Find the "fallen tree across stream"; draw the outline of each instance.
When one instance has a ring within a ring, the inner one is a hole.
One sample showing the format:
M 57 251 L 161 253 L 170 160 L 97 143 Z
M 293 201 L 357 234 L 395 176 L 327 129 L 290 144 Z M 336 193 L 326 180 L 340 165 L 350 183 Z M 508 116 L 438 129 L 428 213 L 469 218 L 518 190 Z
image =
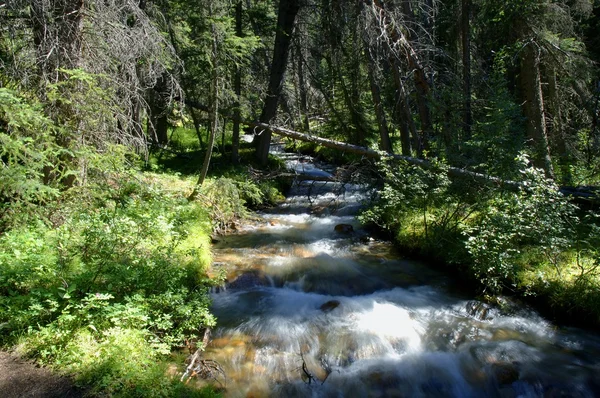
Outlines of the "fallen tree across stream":
M 427 169 L 432 169 L 438 167 L 430 161 L 413 157 L 383 152 L 364 147 L 306 134 L 280 127 L 273 126 L 262 123 L 250 123 L 248 125 L 254 129 L 255 134 L 259 134 L 263 131 L 267 131 L 285 137 L 313 143 L 334 149 L 375 159 L 380 159 L 385 157 L 389 157 L 407 162 L 407 163 Z M 514 191 L 517 191 L 525 186 L 521 183 L 516 181 L 506 180 L 496 177 L 455 167 L 447 167 L 447 175 L 452 178 L 469 179 L 485 185 L 499 187 Z M 588 205 L 600 203 L 600 189 L 597 187 L 560 187 L 559 190 L 567 196 L 573 197 L 577 202 Z

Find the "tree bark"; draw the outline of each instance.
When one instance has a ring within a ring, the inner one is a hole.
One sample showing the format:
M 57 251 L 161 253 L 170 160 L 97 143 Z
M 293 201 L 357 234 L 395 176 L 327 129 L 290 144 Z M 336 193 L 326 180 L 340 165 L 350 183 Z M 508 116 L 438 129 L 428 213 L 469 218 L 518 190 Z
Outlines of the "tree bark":
M 471 82 L 471 41 L 470 37 L 471 33 L 470 24 L 471 0 L 462 0 L 461 7 L 462 12 L 461 19 L 462 45 L 463 75 L 463 87 L 464 107 L 463 124 L 464 140 L 470 140 L 471 136 L 472 122 Z
M 564 185 L 572 185 L 572 177 L 569 165 L 570 161 L 570 156 L 563 127 L 562 120 L 561 106 L 557 84 L 556 70 L 554 65 L 548 65 L 544 68 L 547 82 L 547 90 L 549 101 L 547 101 L 549 114 L 551 118 L 550 129 L 550 141 L 555 143 L 558 152 L 561 175 L 561 183 Z
M 268 123 L 275 117 L 280 96 L 282 91 L 289 52 L 289 49 L 297 15 L 300 8 L 300 0 L 280 0 L 278 12 L 277 28 L 275 40 L 273 57 L 270 70 L 270 78 L 265 101 L 259 121 L 263 123 Z M 270 146 L 271 136 L 271 132 L 266 131 L 258 137 L 256 153 L 257 158 L 261 165 L 266 165 Z
M 299 87 L 300 107 L 301 116 L 303 129 L 307 134 L 310 130 L 310 127 L 308 111 L 308 97 L 307 92 L 306 81 L 304 71 L 304 57 L 303 57 L 301 45 L 298 43 L 296 47 L 297 53 L 297 63 L 298 83 Z
M 213 41 L 211 58 L 212 64 L 211 100 L 210 119 L 210 132 L 204 159 L 198 180 L 192 192 L 188 198 L 189 201 L 194 200 L 199 192 L 199 188 L 202 186 L 207 174 L 217 133 L 218 125 L 219 98 L 218 81 L 219 77 L 218 68 L 218 48 L 216 28 L 213 22 L 212 28 L 213 34 Z
M 549 145 L 548 140 L 544 110 L 544 101 L 542 91 L 540 72 L 540 50 L 538 46 L 534 41 L 531 41 L 523 47 L 521 54 L 521 74 L 520 78 L 523 97 L 523 111 L 527 119 L 526 126 L 528 138 L 530 140 L 533 153 L 533 161 L 536 166 L 544 169 L 548 177 L 554 177 Z
M 384 109 L 383 108 L 381 99 L 380 88 L 375 78 L 374 72 L 374 60 L 368 48 L 365 51 L 368 58 L 367 62 L 368 72 L 373 103 L 378 124 L 380 136 L 380 143 L 381 149 L 389 153 L 393 153 L 389 131 Z
M 420 137 L 417 132 L 410 107 L 409 98 L 400 74 L 399 66 L 397 66 L 395 61 L 391 61 L 391 67 L 393 72 L 396 88 L 396 92 L 398 97 L 395 109 L 395 115 L 400 128 L 402 150 L 402 154 L 406 156 L 411 156 L 413 146 L 417 151 L 417 156 L 422 158 L 422 146 L 420 143 Z
M 234 88 L 236 99 L 234 105 L 233 125 L 232 136 L 232 148 L 231 159 L 233 164 L 235 165 L 239 164 L 240 129 L 241 115 L 240 103 L 241 93 L 241 73 L 240 69 L 237 65 L 235 68 Z M 236 3 L 235 11 L 236 29 L 236 37 L 243 37 L 242 22 L 242 2 L 241 0 Z

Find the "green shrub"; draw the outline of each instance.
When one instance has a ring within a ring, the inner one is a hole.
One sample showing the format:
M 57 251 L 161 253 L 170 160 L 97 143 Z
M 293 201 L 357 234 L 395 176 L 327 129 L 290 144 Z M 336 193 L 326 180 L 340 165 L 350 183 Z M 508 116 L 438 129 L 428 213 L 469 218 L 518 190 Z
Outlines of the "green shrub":
M 110 396 L 172 396 L 177 393 L 187 394 L 178 383 L 165 376 L 165 359 L 172 349 L 183 345 L 184 341 L 197 340 L 203 328 L 213 326 L 215 321 L 208 309 L 210 304 L 207 290 L 213 282 L 207 279 L 206 272 L 210 262 L 210 218 L 202 203 L 189 203 L 182 197 L 171 195 L 154 185 L 143 182 L 135 174 L 122 173 L 97 179 L 94 184 L 74 189 L 73 202 L 63 203 L 62 224 L 54 229 L 43 223 L 25 225 L 21 228 L 14 228 L 0 236 L 0 337 L 3 345 L 18 344 L 21 352 L 76 376 L 80 382 L 90 386 L 99 394 Z
M 473 273 L 483 284 L 494 292 L 501 291 L 505 283 L 516 286 L 520 269 L 518 260 L 522 250 L 528 246 L 534 246 L 543 254 L 546 260 L 558 267 L 557 256 L 568 249 L 574 242 L 576 234 L 572 227 L 577 224 L 576 208 L 559 191 L 555 183 L 544 176 L 543 171 L 530 167 L 524 167 L 522 171 L 523 177 L 523 188 L 516 192 L 506 192 L 495 197 L 482 212 L 466 233 L 469 237 L 465 244 L 471 257 Z M 521 158 L 522 164 L 526 164 L 527 158 Z
M 0 184 L 0 233 L 9 228 L 40 217 L 44 213 L 41 205 L 58 196 L 59 192 L 56 185 L 50 185 L 48 181 L 43 181 L 49 173 L 59 172 L 57 159 L 64 151 L 54 143 L 53 134 L 58 131 L 54 123 L 43 114 L 41 106 L 34 101 L 14 91 L 0 86 L 0 159 L 1 163 Z

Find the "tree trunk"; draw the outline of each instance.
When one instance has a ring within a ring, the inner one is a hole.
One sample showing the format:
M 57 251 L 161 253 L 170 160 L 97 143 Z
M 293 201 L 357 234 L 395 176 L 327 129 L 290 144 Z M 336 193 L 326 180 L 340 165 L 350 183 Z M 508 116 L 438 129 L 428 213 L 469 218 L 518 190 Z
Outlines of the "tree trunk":
M 167 100 L 164 98 L 166 89 L 165 76 L 163 75 L 158 79 L 156 84 L 150 91 L 149 97 L 150 113 L 150 121 L 148 133 L 152 142 L 162 146 L 168 145 L 168 109 Z
M 84 0 L 52 0 L 48 1 L 31 1 L 31 14 L 34 44 L 35 44 L 42 75 L 47 81 L 56 82 L 64 78 L 63 74 L 59 73 L 58 68 L 73 69 L 80 66 L 82 51 L 83 21 L 85 5 Z
M 462 45 L 463 75 L 463 88 L 464 106 L 463 125 L 464 139 L 465 141 L 470 140 L 471 136 L 472 122 L 471 81 L 471 41 L 470 37 L 471 33 L 470 26 L 471 0 L 462 0 L 461 7 L 462 12 L 461 19 Z
M 307 92 L 306 81 L 304 71 L 304 58 L 302 53 L 302 49 L 300 43 L 296 46 L 297 54 L 297 63 L 298 83 L 299 87 L 300 107 L 303 129 L 307 134 L 310 130 L 309 118 L 308 111 L 308 97 Z
M 380 88 L 376 81 L 374 73 L 374 60 L 368 48 L 365 49 L 368 59 L 368 72 L 373 103 L 378 124 L 380 136 L 380 143 L 381 149 L 389 153 L 393 152 L 390 138 L 389 131 L 384 109 L 383 108 L 381 99 Z
M 352 153 L 375 159 L 381 159 L 382 157 L 389 156 L 395 159 L 406 161 L 407 163 L 428 169 L 436 168 L 435 164 L 426 160 L 412 157 L 392 154 L 383 155 L 378 151 L 364 147 L 309 135 L 283 128 L 268 125 L 261 123 L 248 123 L 257 130 L 270 131 L 276 134 L 294 139 L 313 143 L 344 152 Z M 512 190 L 516 190 L 524 186 L 518 182 L 505 180 L 495 177 L 454 167 L 447 167 L 447 173 L 449 177 L 456 178 L 469 179 L 484 185 L 499 186 Z
M 61 72 L 61 69 L 76 69 L 81 65 L 85 6 L 84 0 L 51 0 L 47 1 L 31 1 L 31 20 L 33 37 L 39 69 L 39 78 L 43 85 L 65 81 L 69 78 L 68 74 Z M 74 134 L 59 134 L 56 139 L 57 144 L 66 149 L 59 157 L 58 172 L 63 175 L 60 179 L 60 183 L 66 188 L 72 187 L 76 181 L 76 173 L 66 173 L 76 166 L 77 160 L 70 151 L 80 145 L 83 137 L 80 133 L 81 120 L 79 116 L 80 112 L 75 105 L 67 101 L 56 101 L 53 118 L 59 125 L 69 120 L 73 125 Z M 44 168 L 44 181 L 49 182 L 57 177 L 54 171 Z M 85 166 L 80 164 L 81 180 L 85 179 Z
M 399 68 L 392 59 L 391 67 L 392 67 L 398 98 L 396 104 L 395 115 L 400 128 L 402 150 L 402 154 L 410 157 L 413 146 L 417 151 L 417 157 L 422 157 L 422 146 L 420 143 L 420 138 L 416 130 L 410 107 L 408 95 L 401 77 Z M 413 142 L 411 145 L 411 138 L 412 137 Z
M 379 29 L 384 32 L 389 36 L 388 41 L 390 48 L 398 46 L 402 49 L 402 54 L 405 59 L 409 69 L 412 72 L 416 90 L 415 89 L 418 112 L 421 125 L 421 133 L 418 141 L 417 152 L 421 153 L 429 147 L 428 140 L 433 131 L 433 127 L 431 119 L 428 98 L 430 87 L 424 68 L 419 56 L 410 43 L 410 38 L 397 26 L 393 24 L 391 19 L 388 14 L 382 0 L 363 0 L 363 2 L 369 6 L 380 26 Z M 404 16 L 410 23 L 414 23 L 414 15 L 410 6 L 410 2 L 402 2 Z M 398 56 L 397 52 L 393 50 L 391 51 Z
M 296 19 L 300 6 L 300 0 L 280 0 L 278 12 L 277 28 L 275 40 L 273 57 L 270 72 L 270 78 L 265 101 L 259 121 L 263 123 L 268 123 L 275 117 L 280 96 L 282 91 L 292 35 Z M 271 132 L 266 131 L 258 137 L 256 155 L 261 165 L 267 164 L 271 138 Z
M 202 137 L 202 133 L 200 127 L 200 121 L 195 109 L 192 107 L 190 107 L 190 115 L 191 115 L 197 137 L 199 141 L 200 147 L 200 149 L 204 149 L 204 143 Z
M 235 97 L 233 121 L 232 142 L 232 150 L 231 159 L 233 164 L 235 165 L 239 164 L 240 129 L 241 115 L 240 103 L 241 93 L 241 73 L 240 68 L 236 65 L 235 70 L 234 87 Z M 235 9 L 236 31 L 236 37 L 243 37 L 242 24 L 242 1 L 237 1 Z
M 527 119 L 526 126 L 528 138 L 530 140 L 533 153 L 533 161 L 536 166 L 544 169 L 548 177 L 554 177 L 546 128 L 546 122 L 544 112 L 544 102 L 542 90 L 539 64 L 540 62 L 540 50 L 537 44 L 533 40 L 522 48 L 521 57 L 521 85 L 523 97 L 523 108 L 524 114 Z
M 558 152 L 561 175 L 561 183 L 564 185 L 572 185 L 572 177 L 569 165 L 570 161 L 570 156 L 562 123 L 561 105 L 559 95 L 557 84 L 556 71 L 554 65 L 548 65 L 545 69 L 546 78 L 548 83 L 547 90 L 549 101 L 547 101 L 549 113 L 551 117 L 550 130 L 550 141 L 555 143 Z
M 189 201 L 194 200 L 198 193 L 201 186 L 202 186 L 207 174 L 217 133 L 218 125 L 219 98 L 218 83 L 219 76 L 218 69 L 218 48 L 216 28 L 213 22 L 212 28 L 213 34 L 213 41 L 211 58 L 212 64 L 211 100 L 210 119 L 210 132 L 206 150 L 205 156 L 198 180 L 194 189 L 188 198 Z

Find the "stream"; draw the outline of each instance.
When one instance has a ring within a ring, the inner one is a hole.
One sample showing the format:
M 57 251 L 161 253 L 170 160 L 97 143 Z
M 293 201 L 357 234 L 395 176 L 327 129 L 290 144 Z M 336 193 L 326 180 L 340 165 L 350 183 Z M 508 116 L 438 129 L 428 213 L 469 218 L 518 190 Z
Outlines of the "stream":
M 228 284 L 212 293 L 213 308 L 219 322 L 203 357 L 219 361 L 227 375 L 225 397 L 600 397 L 600 337 L 575 328 L 559 328 L 530 309 L 508 302 L 502 310 L 479 301 L 460 291 L 452 278 L 421 262 L 405 259 L 391 243 L 371 238 L 354 217 L 366 193 L 358 186 L 309 181 L 294 184 L 285 203 L 275 209 L 259 214 L 260 220 L 224 238 L 214 246 L 215 268 L 225 270 Z M 313 160 L 279 152 L 292 170 L 314 176 L 330 176 L 334 168 L 316 164 Z

